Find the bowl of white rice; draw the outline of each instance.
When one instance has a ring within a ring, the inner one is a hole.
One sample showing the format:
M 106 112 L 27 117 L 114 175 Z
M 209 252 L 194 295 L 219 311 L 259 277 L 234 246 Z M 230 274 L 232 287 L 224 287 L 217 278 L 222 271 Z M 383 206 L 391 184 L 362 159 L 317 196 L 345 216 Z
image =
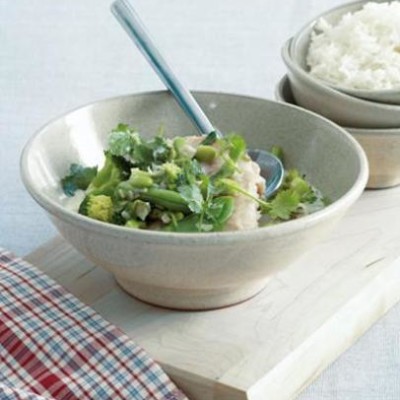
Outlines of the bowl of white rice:
M 290 48 L 293 58 L 298 61 L 301 68 L 316 79 L 333 88 L 353 96 L 377 102 L 400 104 L 400 1 L 377 1 L 361 1 L 340 6 L 326 12 L 322 14 L 309 23 L 294 36 Z
M 367 100 L 356 97 L 335 89 L 309 73 L 302 65 L 304 61 L 304 57 L 299 56 L 295 57 L 291 48 L 291 38 L 284 45 L 282 49 L 282 57 L 287 69 L 289 78 L 296 103 L 304 108 L 308 109 L 328 118 L 339 125 L 357 128 L 366 128 L 379 129 L 396 128 L 400 127 L 400 105 L 380 103 Z M 308 42 L 302 40 L 301 45 L 305 55 L 305 52 Z

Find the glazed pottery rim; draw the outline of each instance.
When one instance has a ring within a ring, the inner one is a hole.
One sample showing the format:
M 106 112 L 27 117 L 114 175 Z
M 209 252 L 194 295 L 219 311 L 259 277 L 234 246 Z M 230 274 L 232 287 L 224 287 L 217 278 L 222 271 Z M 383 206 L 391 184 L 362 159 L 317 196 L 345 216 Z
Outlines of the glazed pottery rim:
M 91 219 L 65 207 L 55 201 L 51 197 L 37 190 L 34 180 L 27 167 L 31 148 L 39 137 L 44 134 L 51 125 L 73 113 L 111 102 L 128 98 L 144 96 L 156 96 L 168 94 L 167 90 L 158 90 L 125 94 L 102 99 L 76 107 L 52 119 L 41 127 L 29 138 L 22 151 L 20 159 L 20 173 L 23 184 L 34 200 L 50 214 L 65 222 L 73 224 L 87 231 L 115 237 L 133 239 L 137 241 L 165 244 L 177 244 L 216 245 L 227 244 L 245 241 L 262 240 L 268 237 L 278 237 L 296 232 L 312 226 L 347 208 L 360 196 L 364 189 L 368 178 L 368 164 L 366 156 L 362 148 L 352 136 L 338 125 L 328 119 L 308 110 L 293 105 L 280 103 L 272 100 L 253 96 L 222 92 L 192 90 L 193 95 L 218 96 L 225 96 L 277 104 L 281 107 L 289 107 L 310 115 L 314 118 L 319 119 L 325 123 L 334 126 L 346 139 L 348 145 L 352 146 L 354 152 L 358 159 L 358 175 L 349 190 L 331 204 L 312 214 L 296 219 L 274 225 L 238 231 L 211 232 L 205 233 L 186 233 L 164 232 L 153 230 L 138 230 Z
M 400 127 L 398 128 L 369 128 L 349 127 L 342 127 L 346 130 L 350 130 L 352 134 L 369 135 L 376 135 L 395 136 L 399 136 L 400 134 Z
M 379 134 L 389 136 L 400 136 L 400 126 L 397 128 L 369 128 L 342 126 L 343 129 L 351 131 L 351 134 L 368 135 L 374 135 Z M 275 88 L 275 97 L 277 101 L 281 101 L 285 104 L 300 108 L 305 109 L 295 103 L 290 102 L 285 96 L 283 90 L 284 85 L 288 83 L 290 87 L 290 80 L 287 74 L 284 74 L 278 82 Z
M 319 14 L 311 20 L 304 24 L 290 40 L 291 42 L 289 50 L 289 55 L 291 52 L 298 40 L 305 32 L 313 28 L 320 18 L 322 18 L 332 13 L 354 6 L 362 6 L 372 1 L 370 0 L 359 0 L 339 5 L 325 11 Z M 352 94 L 367 95 L 371 94 L 384 95 L 398 94 L 400 89 L 387 89 L 373 90 L 349 88 L 321 79 L 311 76 L 304 68 L 300 67 L 301 70 L 309 75 L 314 79 L 324 85 L 329 87 L 334 90 L 351 97 Z M 377 104 L 400 106 L 400 104 L 380 102 Z M 374 0 L 375 3 L 384 3 L 389 2 L 389 0 Z M 361 97 L 356 99 L 367 101 L 371 103 L 375 103 L 371 100 L 364 99 Z

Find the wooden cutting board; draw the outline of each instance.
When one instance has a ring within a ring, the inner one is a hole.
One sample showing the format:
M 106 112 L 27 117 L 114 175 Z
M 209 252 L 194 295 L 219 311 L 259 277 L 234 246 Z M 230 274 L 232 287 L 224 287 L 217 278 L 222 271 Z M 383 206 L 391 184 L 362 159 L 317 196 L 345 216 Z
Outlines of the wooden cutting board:
M 118 326 L 149 352 L 192 400 L 291 400 L 314 379 L 330 363 L 352 344 L 379 318 L 400 299 L 400 188 L 386 190 L 366 192 L 327 240 L 275 277 L 264 291 L 249 301 L 233 307 L 213 311 L 195 312 L 173 311 L 154 307 L 140 302 L 126 294 L 118 287 L 110 274 L 92 265 L 60 238 L 56 238 L 25 258 L 40 268 L 107 319 Z

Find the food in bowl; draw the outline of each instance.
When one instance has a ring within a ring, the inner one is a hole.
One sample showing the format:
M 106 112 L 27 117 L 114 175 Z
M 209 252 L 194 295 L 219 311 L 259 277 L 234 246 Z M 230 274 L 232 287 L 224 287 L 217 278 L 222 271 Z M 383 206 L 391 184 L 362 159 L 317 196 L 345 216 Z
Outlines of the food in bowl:
M 287 170 L 283 184 L 271 199 L 265 199 L 265 180 L 260 174 L 260 167 L 247 155 L 245 139 L 241 136 L 233 133 L 220 138 L 214 131 L 205 137 L 193 136 L 166 138 L 162 133 L 150 139 L 143 138 L 139 132 L 124 124 L 120 124 L 108 134 L 108 144 L 105 154 L 105 163 L 101 169 L 71 164 L 69 173 L 60 181 L 66 196 L 75 196 L 78 189 L 83 190 L 77 211 L 81 214 L 100 221 L 137 229 L 150 229 L 173 232 L 211 232 L 250 229 L 293 219 L 320 210 L 328 203 L 319 190 L 306 181 L 296 169 Z M 272 151 L 282 157 L 282 150 L 276 147 Z
M 400 24 L 400 2 L 393 1 L 380 3 L 369 2 L 357 11 L 345 13 L 337 23 L 330 23 L 324 18 L 319 19 L 313 30 L 307 56 L 307 64 L 310 74 L 318 78 L 342 87 L 351 89 L 376 90 L 400 89 L 400 32 L 398 28 Z
M 192 135 L 196 132 L 169 92 L 153 92 L 116 97 L 85 106 L 68 113 L 48 124 L 34 135 L 24 149 L 21 161 L 21 175 L 28 191 L 49 215 L 60 233 L 70 245 L 87 257 L 92 263 L 109 271 L 126 291 L 137 298 L 153 304 L 182 309 L 210 309 L 234 304 L 250 298 L 263 289 L 271 279 L 316 246 L 335 226 L 360 196 L 367 180 L 368 165 L 360 145 L 345 131 L 328 120 L 299 108 L 263 99 L 220 93 L 193 92 L 195 97 L 214 123 L 223 132 L 245 132 L 246 141 L 252 148 L 269 149 L 276 145 L 284 149 L 286 168 L 297 168 L 330 199 L 330 204 L 319 211 L 304 217 L 262 228 L 235 231 L 200 233 L 180 233 L 143 229 L 131 229 L 91 219 L 71 210 L 66 203 L 75 199 L 66 197 L 61 188 L 60 181 L 73 161 L 85 166 L 102 165 L 108 134 L 121 121 L 139 128 L 142 135 L 150 140 L 162 120 L 166 134 L 177 132 Z M 303 270 L 308 270 L 306 259 Z

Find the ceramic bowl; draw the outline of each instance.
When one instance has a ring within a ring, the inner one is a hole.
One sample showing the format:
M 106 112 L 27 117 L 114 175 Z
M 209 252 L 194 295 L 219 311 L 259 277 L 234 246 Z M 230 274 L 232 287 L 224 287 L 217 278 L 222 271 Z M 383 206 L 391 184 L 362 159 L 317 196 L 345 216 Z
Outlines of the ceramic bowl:
M 396 128 L 400 127 L 400 106 L 389 104 L 378 103 L 357 98 L 346 94 L 332 88 L 312 76 L 300 67 L 300 62 L 291 55 L 290 47 L 291 38 L 284 45 L 282 49 L 282 58 L 288 69 L 288 76 L 291 83 L 293 94 L 297 104 L 307 109 L 315 112 L 328 118 L 342 126 L 348 126 L 358 128 L 372 128 L 376 129 L 387 128 Z
M 56 227 L 68 242 L 95 264 L 113 273 L 117 281 L 127 292 L 148 303 L 179 309 L 207 309 L 221 307 L 244 301 L 263 289 L 271 277 L 320 241 L 361 194 L 366 184 L 368 168 L 364 152 L 357 142 L 346 132 L 326 119 L 298 108 L 266 100 L 218 93 L 193 93 L 217 127 L 224 132 L 236 131 L 244 135 L 250 147 L 269 149 L 273 144 L 284 147 L 288 167 L 296 167 L 333 202 L 329 206 L 311 215 L 274 226 L 236 232 L 204 233 L 173 233 L 138 230 L 107 224 L 84 217 L 66 208 L 66 199 L 60 187 L 60 178 L 66 174 L 71 162 L 76 162 L 87 166 L 101 163 L 106 134 L 120 122 L 131 124 L 148 136 L 154 134 L 162 123 L 168 136 L 196 134 L 194 129 L 166 91 L 119 97 L 99 102 L 78 109 L 51 122 L 32 137 L 24 149 L 21 160 L 21 174 L 27 189 L 33 197 L 49 214 Z
M 369 165 L 369 176 L 367 188 L 372 189 L 382 189 L 400 185 L 400 128 L 394 129 L 374 129 L 352 128 L 345 128 L 361 145 L 366 153 Z
M 400 184 L 400 128 L 394 129 L 378 129 L 352 128 L 344 127 L 361 145 L 366 153 L 369 164 L 369 176 L 367 188 L 371 189 L 386 188 L 395 186 Z M 275 96 L 276 100 L 289 104 L 296 105 L 288 77 L 284 76 L 277 85 L 275 91 Z
M 329 10 L 318 16 L 308 23 L 294 36 L 290 46 L 290 50 L 292 57 L 303 70 L 308 72 L 308 67 L 306 63 L 306 57 L 307 55 L 312 32 L 317 22 L 320 18 L 324 18 L 329 23 L 333 25 L 337 24 L 343 16 L 348 13 L 353 13 L 361 9 L 368 1 L 358 1 L 342 5 Z M 368 100 L 377 102 L 386 103 L 400 104 L 400 90 L 366 90 L 349 88 L 321 80 L 321 84 L 326 85 L 349 95 Z M 387 0 L 374 0 L 375 3 L 387 2 Z

